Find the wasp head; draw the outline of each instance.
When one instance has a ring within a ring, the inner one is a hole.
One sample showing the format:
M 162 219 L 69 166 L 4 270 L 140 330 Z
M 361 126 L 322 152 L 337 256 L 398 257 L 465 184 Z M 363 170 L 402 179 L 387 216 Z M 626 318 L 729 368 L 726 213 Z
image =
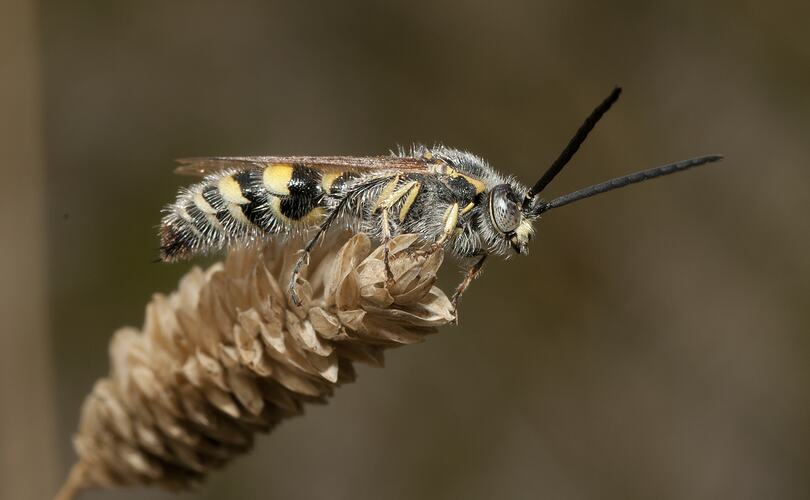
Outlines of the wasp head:
M 528 254 L 528 244 L 534 233 L 532 222 L 534 218 L 530 212 L 526 212 L 522 206 L 522 199 L 509 184 L 499 184 L 490 190 L 488 202 L 488 213 L 491 224 L 500 237 L 507 242 L 515 252 L 524 255 Z

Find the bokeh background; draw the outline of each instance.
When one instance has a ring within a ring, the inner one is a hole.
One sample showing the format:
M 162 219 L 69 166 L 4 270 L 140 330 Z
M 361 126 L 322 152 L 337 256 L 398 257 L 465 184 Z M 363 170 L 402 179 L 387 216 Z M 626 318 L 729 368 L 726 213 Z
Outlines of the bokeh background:
M 191 264 L 153 265 L 160 209 L 188 179 L 173 176 L 173 158 L 198 155 L 297 154 L 378 154 L 414 141 L 438 142 L 472 150 L 528 184 L 550 163 L 591 108 L 618 82 L 626 92 L 549 193 L 558 194 L 641 168 L 706 153 L 726 154 L 721 164 L 588 200 L 545 216 L 529 257 L 493 262 L 465 298 L 460 323 L 421 345 L 390 352 L 385 369 L 361 368 L 358 383 L 340 389 L 334 400 L 260 438 L 254 452 L 211 477 L 198 491 L 176 497 L 153 489 L 89 493 L 83 498 L 400 499 L 500 498 L 609 499 L 810 498 L 810 202 L 810 146 L 810 4 L 774 2 L 411 1 L 295 2 L 8 0 L 2 44 L 3 244 L 2 455 L 2 498 L 48 498 L 75 459 L 70 444 L 82 398 L 107 370 L 107 340 L 119 325 L 141 325 L 145 301 L 156 291 L 169 291 Z M 454 287 L 457 274 L 449 265 L 444 288 Z

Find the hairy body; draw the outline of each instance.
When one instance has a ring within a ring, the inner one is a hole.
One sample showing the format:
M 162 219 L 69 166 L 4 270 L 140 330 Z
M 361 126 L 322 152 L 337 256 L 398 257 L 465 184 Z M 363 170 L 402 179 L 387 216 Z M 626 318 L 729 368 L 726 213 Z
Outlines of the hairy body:
M 469 153 L 440 146 L 432 148 L 416 146 L 412 150 L 387 157 L 275 157 L 209 158 L 187 161 L 181 172 L 206 174 L 204 180 L 181 191 L 175 203 L 167 207 L 161 226 L 161 259 L 170 261 L 219 250 L 225 247 L 250 245 L 270 237 L 285 237 L 313 231 L 331 217 L 329 228 L 344 227 L 368 233 L 382 242 L 400 233 L 416 233 L 427 244 L 441 244 L 460 257 L 509 252 L 510 244 L 502 238 L 489 215 L 489 193 L 495 186 L 508 185 L 517 199 L 522 199 L 528 189 L 491 168 L 484 160 Z M 515 230 L 515 240 L 525 246 L 531 233 L 531 221 L 525 218 Z
M 458 257 L 477 257 L 454 295 L 454 303 L 479 272 L 488 254 L 528 253 L 528 244 L 533 234 L 533 223 L 542 213 L 612 190 L 720 160 L 720 155 L 709 155 L 655 167 L 590 186 L 545 202 L 539 196 L 572 158 L 595 125 L 618 99 L 622 89 L 616 87 L 588 116 L 562 152 L 531 189 L 496 171 L 482 159 L 472 154 L 442 146 L 433 147 L 415 146 L 409 151 L 380 157 L 224 157 L 184 160 L 179 172 L 206 176 L 204 180 L 180 192 L 175 202 L 167 208 L 161 226 L 161 259 L 171 261 L 232 246 L 244 246 L 274 238 L 312 232 L 313 236 L 304 248 L 291 276 L 289 292 L 293 302 L 298 303 L 295 287 L 298 275 L 318 237 L 332 228 L 341 226 L 369 234 L 384 243 L 394 236 L 403 233 L 415 233 L 431 251 L 447 248 Z

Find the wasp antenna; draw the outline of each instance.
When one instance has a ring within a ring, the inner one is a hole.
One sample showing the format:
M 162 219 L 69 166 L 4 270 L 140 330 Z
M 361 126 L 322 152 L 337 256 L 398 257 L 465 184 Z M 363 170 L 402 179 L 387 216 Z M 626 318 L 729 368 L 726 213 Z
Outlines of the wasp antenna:
M 586 119 L 557 158 L 543 175 L 536 183 L 527 194 L 524 201 L 524 206 L 528 205 L 531 199 L 538 195 L 560 172 L 576 153 L 589 134 L 596 124 L 618 99 L 622 91 L 622 87 L 616 86 L 613 90 L 592 112 Z
M 575 191 L 539 205 L 536 212 L 538 214 L 593 196 L 632 184 L 675 173 L 706 164 L 719 161 L 724 158 L 720 155 L 708 155 L 656 167 L 613 179 Z

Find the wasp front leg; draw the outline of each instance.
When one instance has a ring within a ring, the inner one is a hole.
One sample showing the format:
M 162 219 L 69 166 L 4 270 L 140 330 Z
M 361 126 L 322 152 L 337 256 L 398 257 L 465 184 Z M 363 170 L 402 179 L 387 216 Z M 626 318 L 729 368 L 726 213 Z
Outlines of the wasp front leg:
M 448 205 L 443 214 L 441 230 L 435 240 L 425 248 L 414 251 L 414 254 L 420 256 L 427 256 L 441 249 L 456 232 L 458 228 L 459 220 L 459 203 L 453 203 Z
M 453 295 L 451 300 L 454 312 L 455 312 L 455 322 L 458 323 L 458 305 L 463 294 L 473 281 L 480 273 L 487 256 L 486 254 L 483 254 L 467 271 L 463 280 L 457 287 Z
M 459 203 L 453 203 L 446 208 L 443 217 L 443 227 L 442 232 L 436 241 L 432 244 L 432 251 L 434 251 L 445 244 L 454 234 L 458 225 L 459 215 Z

